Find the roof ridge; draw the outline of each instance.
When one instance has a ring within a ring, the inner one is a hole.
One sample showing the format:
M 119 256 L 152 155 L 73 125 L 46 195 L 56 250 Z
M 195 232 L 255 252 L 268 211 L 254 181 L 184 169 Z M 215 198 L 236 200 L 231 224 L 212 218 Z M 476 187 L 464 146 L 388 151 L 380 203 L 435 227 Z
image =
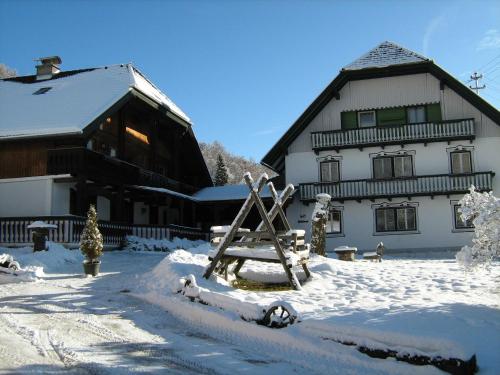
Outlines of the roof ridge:
M 408 49 L 392 41 L 384 41 L 349 64 L 343 67 L 341 70 L 353 70 L 369 68 L 378 68 L 393 65 L 397 65 L 411 63 L 427 62 L 432 60 L 414 51 Z

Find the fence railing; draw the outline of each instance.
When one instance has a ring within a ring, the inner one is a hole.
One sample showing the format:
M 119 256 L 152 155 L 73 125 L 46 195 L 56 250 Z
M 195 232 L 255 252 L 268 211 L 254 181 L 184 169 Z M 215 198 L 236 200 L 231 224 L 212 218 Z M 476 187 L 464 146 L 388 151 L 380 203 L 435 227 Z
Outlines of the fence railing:
M 47 223 L 56 225 L 57 229 L 49 230 L 48 240 L 50 241 L 72 245 L 78 245 L 79 243 L 86 219 L 83 217 L 67 215 L 69 216 L 48 216 L 26 217 L 12 217 L 0 218 L 0 244 L 12 245 L 27 244 L 32 243 L 31 232 L 27 227 L 33 222 L 39 220 Z M 98 226 L 103 236 L 104 245 L 118 247 L 122 245 L 127 235 L 133 235 L 144 238 L 165 239 L 171 239 L 175 237 L 187 238 L 192 240 L 196 239 L 209 240 L 209 234 L 197 228 L 186 227 L 174 225 L 161 226 L 159 225 L 131 225 L 119 223 L 107 222 L 98 222 Z
M 474 119 L 462 119 L 458 120 L 426 123 L 410 124 L 396 126 L 361 128 L 356 129 L 314 132 L 311 133 L 312 150 L 357 147 L 374 144 L 391 144 L 417 142 L 428 142 L 457 139 L 473 139 L 475 135 L 474 123 Z
M 320 193 L 327 193 L 337 200 L 362 199 L 402 196 L 427 195 L 438 195 L 458 193 L 466 193 L 473 184 L 478 191 L 488 191 L 492 190 L 492 180 L 494 176 L 494 172 L 477 172 L 477 173 L 454 175 L 451 174 L 419 176 L 386 180 L 365 179 L 357 180 L 349 180 L 332 183 L 309 183 L 299 184 L 300 200 L 305 201 L 312 201 L 316 199 L 316 195 Z

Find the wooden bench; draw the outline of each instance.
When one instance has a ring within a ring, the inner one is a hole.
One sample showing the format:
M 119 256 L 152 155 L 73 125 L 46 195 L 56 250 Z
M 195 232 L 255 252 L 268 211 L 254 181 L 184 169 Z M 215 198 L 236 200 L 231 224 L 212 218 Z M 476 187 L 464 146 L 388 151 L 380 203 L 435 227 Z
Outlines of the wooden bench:
M 363 253 L 363 259 L 381 262 L 385 248 L 385 247 L 381 241 L 377 246 L 375 252 L 367 252 Z
M 220 266 L 216 268 L 216 272 L 222 275 L 227 281 L 229 268 L 233 263 L 237 263 L 231 272 L 237 277 L 246 260 L 252 260 L 271 263 L 281 263 L 280 259 L 271 240 L 271 234 L 266 231 L 251 231 L 245 228 L 240 228 L 235 236 L 240 238 L 237 240 L 233 240 L 222 256 Z M 288 267 L 301 266 L 305 273 L 308 279 L 310 276 L 310 272 L 307 267 L 307 262 L 309 258 L 309 245 L 305 241 L 305 230 L 290 230 L 286 232 L 277 232 L 277 237 L 284 251 Z M 219 245 L 229 229 L 229 226 L 216 226 L 211 228 L 211 243 L 214 248 Z M 212 261 L 216 254 L 216 248 L 209 252 L 209 260 Z

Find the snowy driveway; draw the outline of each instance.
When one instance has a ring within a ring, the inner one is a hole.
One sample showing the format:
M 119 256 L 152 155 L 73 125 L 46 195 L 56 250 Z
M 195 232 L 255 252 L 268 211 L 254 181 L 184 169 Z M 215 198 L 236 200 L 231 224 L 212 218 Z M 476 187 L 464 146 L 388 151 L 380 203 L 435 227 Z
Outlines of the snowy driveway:
M 137 276 L 152 268 L 163 258 L 164 254 L 106 253 L 103 259 L 102 274 L 96 278 L 84 278 L 80 272 L 81 264 L 67 264 L 68 273 L 50 274 L 43 281 L 0 285 L 0 374 L 59 373 L 94 374 L 141 373 L 232 373 L 236 371 L 245 373 L 304 372 L 302 368 L 272 359 L 265 354 L 221 342 L 185 325 L 160 308 L 132 297 L 127 292 L 136 285 Z

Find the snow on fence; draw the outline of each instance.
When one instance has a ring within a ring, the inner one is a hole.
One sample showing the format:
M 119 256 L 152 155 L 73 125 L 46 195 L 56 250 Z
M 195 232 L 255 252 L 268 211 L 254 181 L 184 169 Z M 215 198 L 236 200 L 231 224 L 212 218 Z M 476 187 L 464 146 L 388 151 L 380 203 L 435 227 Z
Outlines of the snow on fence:
M 0 246 L 5 245 L 27 245 L 32 243 L 31 232 L 27 227 L 33 222 L 39 220 L 47 223 L 56 225 L 57 229 L 49 230 L 48 240 L 73 246 L 77 246 L 80 241 L 80 237 L 84 227 L 86 218 L 77 216 L 39 216 L 37 217 L 16 217 L 0 218 Z M 121 246 L 127 235 L 133 235 L 138 237 L 158 239 L 171 239 L 175 237 L 186 238 L 193 240 L 200 239 L 209 241 L 209 234 L 204 232 L 197 228 L 188 227 L 173 225 L 164 226 L 156 225 L 129 225 L 125 224 L 100 221 L 98 224 L 104 240 L 104 245 L 109 246 Z

